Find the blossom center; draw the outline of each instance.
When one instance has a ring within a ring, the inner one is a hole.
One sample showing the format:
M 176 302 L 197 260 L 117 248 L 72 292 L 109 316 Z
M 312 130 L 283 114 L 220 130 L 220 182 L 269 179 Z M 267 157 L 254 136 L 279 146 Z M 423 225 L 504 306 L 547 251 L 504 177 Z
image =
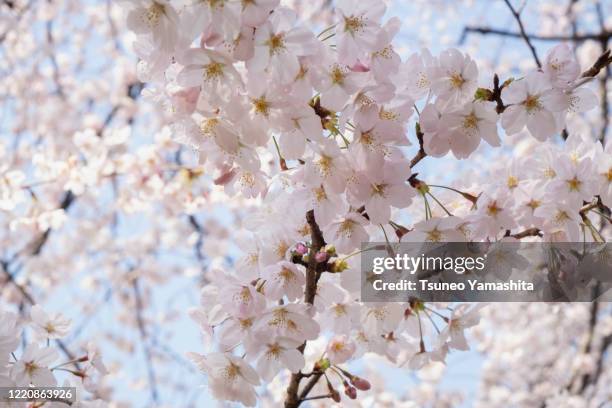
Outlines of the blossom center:
M 563 224 L 567 222 L 570 218 L 566 211 L 560 210 L 558 210 L 555 216 L 554 221 L 559 224 Z
M 252 299 L 251 293 L 249 289 L 250 288 L 244 287 L 233 297 L 241 303 L 249 303 Z
M 487 207 L 487 214 L 490 216 L 494 217 L 498 215 L 502 210 L 503 209 L 498 206 L 496 201 L 492 201 L 494 202 L 489 203 Z
M 257 98 L 252 100 L 252 104 L 254 108 L 256 113 L 261 115 L 268 116 L 269 114 L 270 107 L 270 103 L 262 96 L 263 97 Z
M 455 73 L 450 76 L 450 82 L 452 87 L 456 89 L 458 89 L 462 88 L 462 87 L 466 81 L 460 73 Z
M 342 342 L 333 342 L 331 346 L 331 350 L 335 352 L 342 352 L 345 348 L 345 344 Z
M 317 165 L 319 169 L 321 174 L 325 176 L 329 175 L 331 173 L 332 163 L 333 162 L 331 158 L 327 156 L 323 155 L 317 162 Z
M 427 240 L 433 242 L 440 242 L 442 238 L 442 233 L 436 227 L 432 230 L 427 232 Z
M 143 15 L 143 19 L 146 25 L 152 28 L 157 26 L 160 22 L 161 18 L 165 13 L 165 6 L 159 3 L 155 2 L 148 8 L 147 8 Z
M 549 167 L 545 169 L 543 173 L 546 178 L 551 179 L 555 177 L 556 177 L 556 172 L 550 167 Z
M 273 344 L 275 345 L 270 345 L 269 344 L 267 353 L 266 353 L 268 358 L 272 357 L 276 358 L 280 355 L 281 351 L 281 347 L 277 344 Z
M 248 318 L 244 319 L 240 319 L 238 320 L 239 324 L 242 329 L 246 329 L 250 328 L 253 324 L 254 319 L 252 318 Z
M 254 175 L 250 172 L 245 172 L 241 175 L 239 183 L 244 187 L 253 187 L 255 184 L 255 179 Z
M 278 244 L 276 248 L 276 253 L 279 257 L 283 258 L 289 248 L 289 245 L 285 242 L 283 241 Z
M 393 48 L 390 44 L 389 46 L 387 46 L 381 50 L 377 51 L 372 54 L 373 57 L 380 57 L 386 59 L 390 59 L 392 56 Z
M 365 25 L 365 24 L 362 17 L 352 16 L 348 17 L 345 17 L 345 31 L 354 34 L 362 30 Z
M 200 129 L 203 135 L 211 135 L 219 122 L 219 120 L 215 118 L 209 118 L 211 119 L 206 119 L 202 121 L 200 125 Z
M 566 182 L 570 191 L 580 191 L 580 187 L 582 183 L 576 176 L 575 177 L 569 180 L 566 180 Z
M 345 77 L 345 74 L 343 70 L 337 65 L 335 65 L 332 69 L 330 74 L 333 85 L 334 84 L 342 85 L 344 81 Z
M 508 177 L 507 181 L 507 185 L 509 189 L 513 189 L 517 187 L 518 185 L 518 178 L 512 175 Z
M 217 79 L 223 76 L 223 70 L 224 64 L 217 62 L 211 62 L 205 66 L 204 73 L 205 80 L 212 80 Z
M 230 362 L 231 363 L 227 366 L 226 366 L 223 373 L 225 378 L 230 381 L 234 381 L 240 374 L 240 367 L 235 364 Z
M 279 275 L 283 280 L 287 282 L 294 281 L 295 279 L 295 275 L 293 271 L 287 268 L 283 267 L 280 272 Z
M 31 362 L 27 362 L 24 364 L 25 372 L 29 375 L 27 376 L 32 376 L 34 373 L 38 368 L 38 366 L 33 362 L 35 361 L 29 361 Z
M 313 190 L 316 201 L 319 202 L 323 201 L 327 199 L 327 196 L 325 191 L 324 188 L 320 187 Z
M 345 315 L 346 315 L 346 306 L 342 304 L 336 304 L 333 308 L 334 314 L 338 317 Z
M 542 108 L 539 98 L 537 95 L 528 95 L 526 99 L 524 100 L 523 104 L 528 113 L 533 113 L 533 112 L 541 110 Z
M 387 186 L 386 184 L 374 184 L 372 187 L 373 193 L 384 197 L 385 191 L 385 190 Z
M 471 112 L 470 114 L 464 117 L 463 125 L 464 129 L 470 130 L 474 130 L 477 129 L 478 125 L 479 119 L 474 112 Z
M 538 209 L 536 208 L 540 207 L 541 203 L 539 200 L 531 199 L 526 205 L 533 210 Z
M 282 34 L 278 34 L 271 36 L 265 44 L 269 47 L 269 51 L 271 55 L 275 55 L 280 53 L 284 48 L 285 50 L 285 44 L 284 39 Z
M 340 225 L 338 231 L 338 233 L 343 235 L 348 238 L 350 238 L 352 234 L 353 230 L 353 226 L 354 222 L 350 220 L 344 220 Z
M 382 107 L 379 113 L 379 118 L 383 120 L 396 120 L 398 117 L 399 116 L 395 113 L 391 111 L 384 110 Z

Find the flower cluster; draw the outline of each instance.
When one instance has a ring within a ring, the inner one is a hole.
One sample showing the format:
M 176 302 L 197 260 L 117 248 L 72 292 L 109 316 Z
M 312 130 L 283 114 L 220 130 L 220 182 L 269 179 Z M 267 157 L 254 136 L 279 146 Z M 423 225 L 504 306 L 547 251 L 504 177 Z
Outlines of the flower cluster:
M 76 357 L 69 353 L 61 341 L 70 332 L 71 322 L 60 314 L 48 314 L 38 305 L 33 305 L 30 311 L 30 319 L 24 327 L 18 316 L 10 312 L 0 312 L 0 384 L 4 387 L 53 387 L 57 386 L 68 387 L 75 387 L 77 391 L 75 406 L 87 408 L 99 408 L 107 405 L 101 398 L 86 398 L 86 394 L 101 395 L 103 378 L 108 372 L 103 362 L 98 348 L 92 343 L 88 343 L 83 355 Z M 34 338 L 24 346 L 20 355 L 15 354 L 24 332 L 29 327 Z M 59 349 L 65 354 L 61 358 Z M 66 374 L 62 383 L 62 374 Z M 58 405 L 64 404 L 58 401 Z
M 333 24 L 316 35 L 278 0 L 228 1 L 197 1 L 183 6 L 169 0 L 140 0 L 127 3 L 127 25 L 138 35 L 134 48 L 140 59 L 139 76 L 152 84 L 151 95 L 172 109 L 171 135 L 197 152 L 197 166 L 231 197 L 241 196 L 261 204 L 260 211 L 249 214 L 245 226 L 250 232 L 233 271 L 216 270 L 202 292 L 202 307 L 191 311 L 213 352 L 203 355 L 191 353 L 190 357 L 208 376 L 209 385 L 216 398 L 256 405 L 256 387 L 282 373 L 291 373 L 285 406 L 297 406 L 308 396 L 297 393 L 301 381 L 327 381 L 328 396 L 337 402 L 341 396 L 325 373 L 334 372 L 351 400 L 370 385 L 341 365 L 372 352 L 386 357 L 389 361 L 416 369 L 432 361 L 443 361 L 450 349 L 467 350 L 464 330 L 478 323 L 480 308 L 463 305 L 448 311 L 447 305 L 419 303 L 360 304 L 357 257 L 361 244 L 384 234 L 386 240 L 449 241 L 520 239 L 531 236 L 557 241 L 604 240 L 593 218 L 612 205 L 612 142 L 605 145 L 573 133 L 561 148 L 552 141 L 565 130 L 568 116 L 594 108 L 596 99 L 573 54 L 565 44 L 550 50 L 541 69 L 501 83 L 496 75 L 493 88 L 481 85 L 475 60 L 455 48 L 434 56 L 425 49 L 402 61 L 392 42 L 401 22 L 396 17 L 384 22 L 385 5 L 378 1 L 337 1 Z M 430 184 L 411 169 L 427 156 L 442 157 L 450 152 L 458 159 L 472 158 L 483 140 L 492 147 L 501 146 L 500 125 L 507 137 L 526 130 L 537 142 L 532 154 L 517 160 L 468 191 Z M 307 362 L 304 356 L 305 343 L 323 337 L 330 339 L 322 356 Z M 432 194 L 436 186 L 454 191 L 461 202 L 449 207 Z M 426 219 L 415 221 L 410 228 L 400 225 L 401 210 Z M 411 143 L 420 149 L 414 159 L 407 156 Z M 412 119 L 415 123 L 415 137 L 406 136 Z M 437 333 L 434 317 L 445 326 Z M 414 209 L 425 203 L 425 215 Z M 432 199 L 444 212 L 433 210 Z

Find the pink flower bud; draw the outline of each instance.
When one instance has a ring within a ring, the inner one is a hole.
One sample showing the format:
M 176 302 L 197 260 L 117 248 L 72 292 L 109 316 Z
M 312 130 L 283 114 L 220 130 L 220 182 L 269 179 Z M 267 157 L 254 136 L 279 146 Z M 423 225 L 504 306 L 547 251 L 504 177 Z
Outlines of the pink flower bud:
M 315 256 L 315 261 L 316 259 L 317 263 L 321 263 L 327 261 L 328 257 L 328 254 L 325 252 L 318 252 Z
M 308 248 L 302 243 L 298 243 L 295 247 L 295 251 L 297 254 L 302 255 L 306 254 L 308 252 Z
M 369 390 L 371 388 L 371 384 L 366 380 L 362 378 L 355 376 L 351 378 L 351 382 L 356 388 L 360 390 L 365 391 Z
M 344 385 L 345 389 L 344 390 L 345 394 L 351 399 L 356 399 L 357 397 L 357 391 L 354 387 L 350 386 L 345 380 Z

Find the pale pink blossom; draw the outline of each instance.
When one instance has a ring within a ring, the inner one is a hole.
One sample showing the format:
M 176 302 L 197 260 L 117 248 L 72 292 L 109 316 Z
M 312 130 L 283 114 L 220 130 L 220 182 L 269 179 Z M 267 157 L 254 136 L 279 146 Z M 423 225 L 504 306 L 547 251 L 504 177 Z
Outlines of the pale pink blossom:
M 350 359 L 353 355 L 355 351 L 356 347 L 353 341 L 352 341 L 345 335 L 338 335 L 331 338 L 327 345 L 326 352 L 327 352 L 327 356 L 332 364 L 340 364 L 344 363 Z

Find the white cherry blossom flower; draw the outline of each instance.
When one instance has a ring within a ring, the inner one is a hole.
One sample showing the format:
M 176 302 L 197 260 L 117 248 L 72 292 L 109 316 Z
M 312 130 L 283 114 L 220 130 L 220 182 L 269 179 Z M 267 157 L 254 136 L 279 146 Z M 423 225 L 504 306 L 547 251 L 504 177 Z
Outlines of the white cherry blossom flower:
M 283 337 L 279 337 L 274 339 L 269 339 L 264 342 L 256 365 L 257 371 L 265 381 L 270 381 L 279 374 L 280 370 L 284 367 L 293 373 L 297 373 L 304 367 L 305 363 L 304 356 L 297 349 L 301 344 L 300 342 L 290 338 Z
M 264 23 L 273 9 L 278 5 L 280 0 L 250 0 L 242 2 L 242 12 L 241 16 L 242 24 L 251 27 L 256 27 Z
M 502 90 L 502 98 L 505 104 L 509 105 L 502 115 L 502 125 L 508 134 L 518 133 L 526 126 L 532 136 L 541 141 L 548 139 L 554 135 L 560 128 L 547 102 L 547 94 L 551 88 L 545 75 L 539 72 L 529 73 L 525 78 L 513 82 Z
M 30 315 L 32 320 L 32 327 L 36 335 L 39 340 L 54 339 L 59 339 L 64 337 L 69 333 L 71 325 L 71 320 L 67 319 L 60 313 L 50 315 L 46 313 L 40 305 L 33 305 L 30 311 Z
M 326 348 L 327 356 L 332 364 L 340 364 L 344 363 L 350 359 L 355 352 L 356 347 L 353 341 L 345 335 L 338 335 L 331 338 Z
M 10 376 L 14 379 L 18 386 L 22 387 L 32 385 L 36 387 L 48 387 L 56 385 L 56 380 L 49 367 L 53 363 L 57 360 L 58 354 L 56 350 L 50 347 L 42 348 L 35 344 L 29 344 L 18 361 L 14 363 L 10 370 Z
M 478 74 L 478 69 L 475 62 L 467 55 L 465 55 L 456 49 L 452 48 L 442 52 L 438 59 L 438 64 L 433 66 L 430 70 L 428 76 L 431 81 L 431 90 L 440 97 L 446 99 L 456 100 L 458 101 L 473 97 L 475 91 L 477 86 Z
M 492 146 L 500 146 L 500 140 L 497 133 L 497 115 L 492 104 L 485 102 L 468 102 L 459 109 L 442 115 L 440 125 L 450 134 L 444 139 L 449 146 L 443 150 L 448 150 L 450 149 L 457 158 L 467 158 L 478 146 L 482 138 Z M 434 150 L 438 152 L 443 149 L 439 147 Z
M 240 402 L 246 406 L 255 406 L 257 396 L 254 387 L 260 385 L 260 379 L 256 371 L 241 358 L 228 353 L 213 353 L 206 355 L 201 355 L 194 353 L 188 353 L 188 357 L 203 371 L 208 375 L 208 385 L 214 397 L 223 400 Z
M 386 9 L 385 4 L 374 0 L 357 1 L 351 0 L 340 0 L 335 8 L 338 21 L 336 28 L 336 36 L 339 61 L 344 64 L 349 65 L 355 64 L 361 55 L 368 52 L 375 51 L 381 42 L 385 40 L 384 33 L 381 29 L 380 25 L 380 21 L 384 14 Z
M 313 34 L 305 28 L 299 27 L 292 28 L 292 23 L 295 19 L 294 13 L 287 9 L 276 9 L 267 22 L 256 29 L 254 38 L 255 48 L 254 58 L 247 60 L 247 68 L 251 71 L 260 73 L 265 71 L 282 84 L 287 84 L 296 79 L 300 71 L 299 56 L 313 55 L 316 51 Z
M 568 44 L 563 43 L 557 45 L 548 51 L 546 55 L 542 70 L 548 77 L 553 86 L 563 89 L 568 87 L 571 83 L 577 79 L 580 73 L 580 66 L 571 48 Z
M 181 24 L 184 28 L 185 34 L 187 38 L 193 38 L 194 36 L 203 35 L 210 40 L 234 40 L 240 31 L 240 3 L 232 0 L 190 0 L 188 5 L 183 11 L 181 15 L 182 19 Z
M 465 337 L 465 330 L 478 324 L 480 319 L 480 311 L 484 305 L 470 307 L 470 304 L 464 304 L 456 307 L 453 311 L 446 327 L 441 332 L 438 338 L 439 343 L 442 344 L 446 343 L 449 347 L 460 350 L 466 350 L 470 348 Z
M 462 222 L 461 218 L 451 216 L 447 217 L 435 217 L 428 220 L 422 221 L 414 225 L 413 229 L 403 237 L 402 241 L 407 242 L 460 242 L 465 241 L 465 237 L 458 228 L 458 227 Z
M 361 313 L 361 321 L 366 332 L 372 335 L 382 335 L 393 331 L 400 323 L 402 319 L 404 311 L 401 304 L 397 303 L 387 303 L 374 306 L 364 307 Z
M 410 167 L 407 162 L 399 161 L 394 162 L 386 161 L 383 167 L 364 174 L 358 182 L 354 192 L 355 197 L 365 203 L 365 208 L 371 222 L 377 224 L 383 224 L 389 221 L 391 214 L 391 207 L 404 208 L 409 205 L 413 196 L 417 193 L 405 182 L 410 173 Z
M 349 253 L 353 250 L 360 247 L 361 244 L 368 241 L 369 235 L 363 226 L 368 225 L 368 220 L 360 214 L 354 212 L 350 212 L 333 222 L 326 227 L 323 232 L 325 237 L 328 242 L 333 242 L 337 250 L 341 253 Z
M 127 15 L 127 24 L 130 29 L 139 34 L 150 35 L 153 41 L 162 51 L 167 53 L 171 52 L 178 39 L 178 26 L 179 20 L 177 12 L 168 0 L 138 0 L 131 2 L 131 10 Z
M 534 211 L 534 215 L 544 219 L 543 227 L 542 228 L 545 234 L 545 239 L 548 237 L 554 241 L 565 242 L 580 242 L 582 239 L 582 234 L 580 228 L 580 218 L 577 210 L 574 205 L 569 205 L 561 201 L 551 201 L 547 200 L 543 205 L 539 207 Z
M 560 156 L 554 167 L 556 178 L 549 184 L 550 192 L 556 196 L 558 200 L 563 200 L 576 208 L 581 207 L 583 202 L 591 200 L 596 191 L 596 186 L 592 177 L 594 170 L 593 164 L 590 159 L 583 159 L 577 163 L 573 163 L 569 157 L 565 156 Z
M 263 277 L 266 281 L 264 287 L 264 292 L 267 297 L 273 300 L 277 300 L 285 296 L 291 301 L 302 297 L 305 282 L 304 267 L 287 261 L 282 261 L 278 263 L 267 267 L 263 272 Z
M 307 305 L 302 304 L 290 304 L 282 306 L 274 307 L 268 310 L 257 323 L 255 329 L 258 331 L 270 331 L 279 337 L 287 337 L 295 340 L 301 342 L 315 339 L 319 334 L 320 328 L 318 323 L 306 314 Z
M 185 66 L 177 75 L 177 82 L 180 86 L 189 88 L 194 87 L 201 87 L 201 91 L 205 93 L 207 97 L 215 95 L 226 98 L 230 97 L 228 93 L 234 92 L 242 86 L 242 81 L 239 74 L 233 66 L 233 62 L 228 56 L 216 51 L 205 49 L 190 49 L 180 58 L 180 62 Z
M 218 298 L 227 313 L 237 317 L 247 317 L 262 311 L 265 306 L 265 299 L 252 284 L 244 284 L 231 277 L 226 277 L 226 281 L 220 289 Z

